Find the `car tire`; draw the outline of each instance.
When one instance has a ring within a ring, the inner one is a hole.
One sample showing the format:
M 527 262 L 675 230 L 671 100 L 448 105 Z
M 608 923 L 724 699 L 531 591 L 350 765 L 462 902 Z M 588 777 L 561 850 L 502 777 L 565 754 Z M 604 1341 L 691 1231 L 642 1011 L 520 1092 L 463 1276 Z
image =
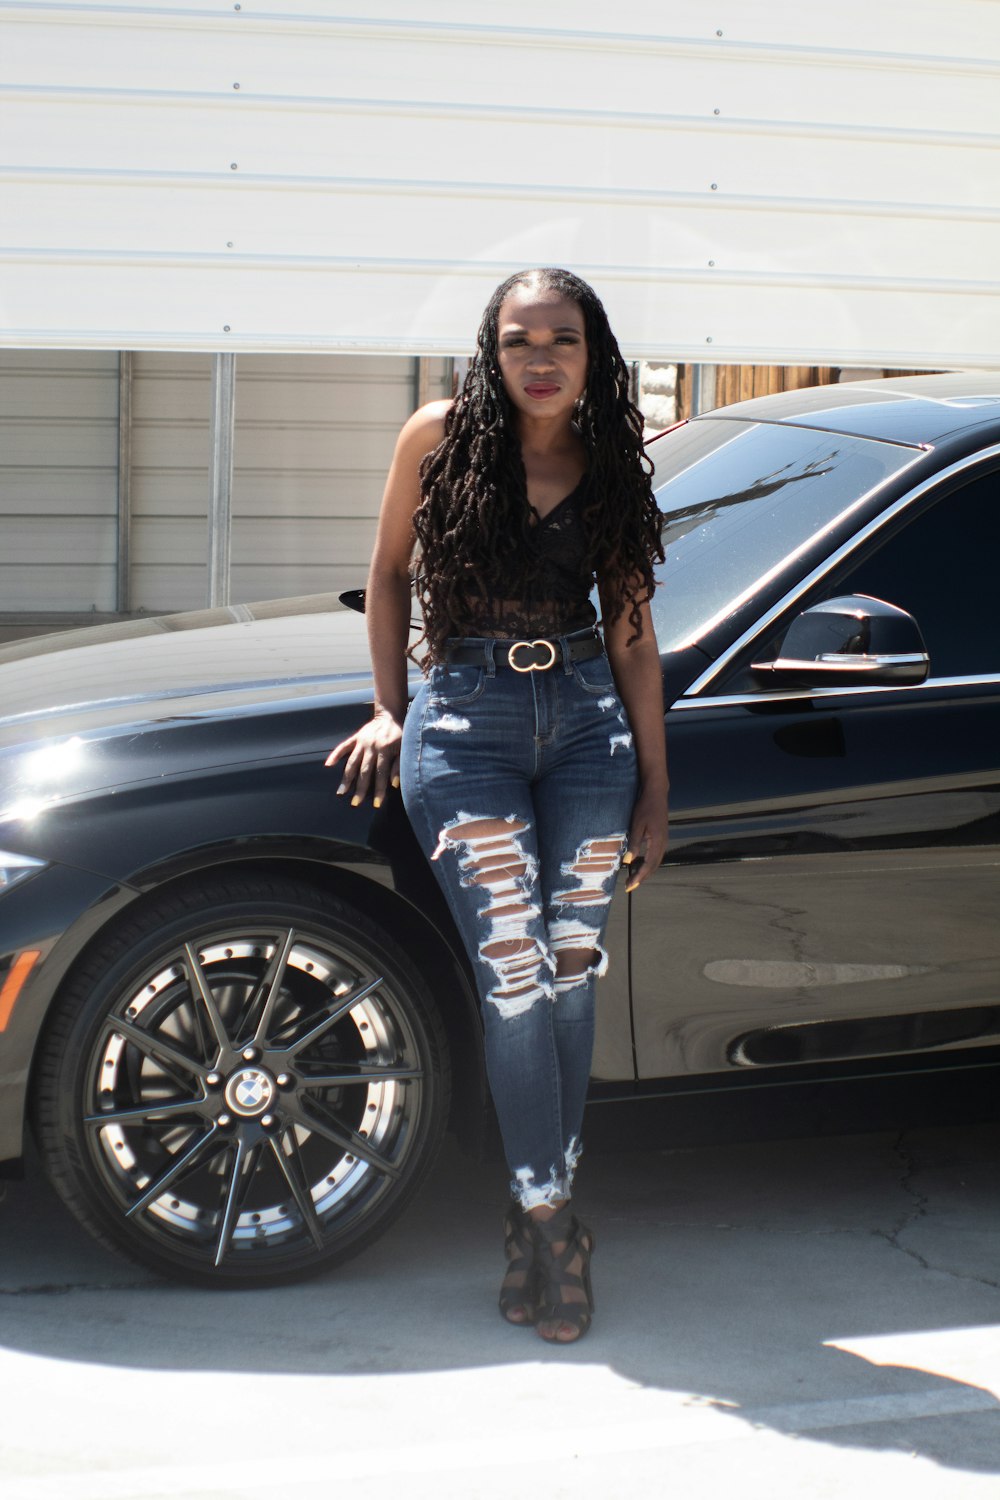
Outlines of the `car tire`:
M 64 1203 L 99 1241 L 163 1275 L 206 1286 L 259 1286 L 301 1279 L 352 1257 L 381 1235 L 418 1190 L 440 1144 L 447 1116 L 449 1067 L 446 1031 L 421 974 L 387 933 L 360 910 L 292 878 L 236 874 L 191 883 L 149 903 L 90 951 L 64 987 L 46 1032 L 33 1087 L 33 1122 L 48 1175 Z

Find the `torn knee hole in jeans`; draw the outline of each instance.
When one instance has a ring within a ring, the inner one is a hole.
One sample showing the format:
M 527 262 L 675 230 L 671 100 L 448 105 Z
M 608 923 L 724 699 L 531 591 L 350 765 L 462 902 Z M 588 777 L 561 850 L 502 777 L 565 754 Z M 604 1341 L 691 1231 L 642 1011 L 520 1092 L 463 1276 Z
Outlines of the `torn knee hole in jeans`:
M 529 924 L 541 915 L 538 907 L 527 898 L 527 888 L 537 877 L 537 861 L 521 846 L 520 837 L 529 825 L 515 817 L 477 817 L 461 811 L 442 831 L 432 858 L 436 860 L 448 849 L 460 850 L 459 867 L 463 873 L 463 885 L 483 888 L 491 899 L 479 914 L 490 928 L 478 949 L 479 958 L 491 968 L 497 982 L 486 998 L 506 1020 L 521 1014 L 541 999 L 553 999 L 553 960 L 545 948 L 529 930 Z
M 566 918 L 551 922 L 549 932 L 551 948 L 557 959 L 555 990 L 557 997 L 594 977 L 602 977 L 608 969 L 608 954 L 600 942 L 600 930 L 576 919 Z
M 573 859 L 561 865 L 562 873 L 575 879 L 576 885 L 554 893 L 553 902 L 570 907 L 605 907 L 610 903 L 613 885 L 625 846 L 625 833 L 616 833 L 583 840 Z M 557 997 L 607 972 L 608 954 L 600 942 L 601 926 L 577 917 L 558 919 L 549 924 L 550 946 L 557 959 L 555 989 Z

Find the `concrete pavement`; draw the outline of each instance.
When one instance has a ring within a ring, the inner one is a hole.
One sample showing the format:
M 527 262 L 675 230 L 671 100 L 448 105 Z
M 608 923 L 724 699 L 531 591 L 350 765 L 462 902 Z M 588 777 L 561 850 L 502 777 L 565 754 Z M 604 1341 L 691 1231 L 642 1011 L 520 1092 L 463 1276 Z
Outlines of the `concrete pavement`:
M 313 1282 L 269 1292 L 215 1294 L 160 1282 L 91 1246 L 36 1179 L 12 1185 L 0 1213 L 1 1492 L 5 1500 L 251 1500 L 266 1496 L 329 1497 L 349 1489 L 411 1497 L 624 1496 L 644 1487 L 652 1496 L 835 1497 L 898 1490 L 911 1500 L 1000 1495 L 1000 1126 L 983 1126 L 590 1157 L 581 1170 L 578 1201 L 597 1231 L 595 1328 L 577 1347 L 555 1350 L 496 1314 L 504 1172 L 446 1152 L 423 1199 L 367 1257 Z

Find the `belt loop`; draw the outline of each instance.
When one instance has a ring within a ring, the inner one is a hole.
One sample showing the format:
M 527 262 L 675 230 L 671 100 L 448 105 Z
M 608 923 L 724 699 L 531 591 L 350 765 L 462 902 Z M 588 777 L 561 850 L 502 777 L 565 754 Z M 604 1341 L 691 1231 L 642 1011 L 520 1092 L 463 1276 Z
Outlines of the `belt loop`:
M 484 652 L 485 656 L 485 667 L 487 677 L 492 678 L 496 677 L 496 666 L 494 658 L 495 638 L 487 638 L 485 642 Z
M 572 675 L 572 661 L 570 645 L 570 640 L 565 634 L 559 638 L 559 643 L 561 648 L 563 661 L 563 667 L 565 675 Z

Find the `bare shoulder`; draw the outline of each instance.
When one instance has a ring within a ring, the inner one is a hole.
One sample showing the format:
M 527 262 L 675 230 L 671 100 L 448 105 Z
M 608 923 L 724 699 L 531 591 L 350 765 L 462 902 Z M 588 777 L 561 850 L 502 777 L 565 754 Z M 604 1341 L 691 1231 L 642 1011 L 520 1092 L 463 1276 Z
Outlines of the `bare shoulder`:
M 400 432 L 397 446 L 398 450 L 418 459 L 433 451 L 444 438 L 446 418 L 453 404 L 451 399 L 432 401 L 421 407 L 409 417 Z
M 382 501 L 377 549 L 390 549 L 398 564 L 403 567 L 412 547 L 412 518 L 421 500 L 420 468 L 424 457 L 435 449 L 444 438 L 446 418 L 452 402 L 436 401 L 423 406 L 410 416 L 400 431 L 387 479 Z

